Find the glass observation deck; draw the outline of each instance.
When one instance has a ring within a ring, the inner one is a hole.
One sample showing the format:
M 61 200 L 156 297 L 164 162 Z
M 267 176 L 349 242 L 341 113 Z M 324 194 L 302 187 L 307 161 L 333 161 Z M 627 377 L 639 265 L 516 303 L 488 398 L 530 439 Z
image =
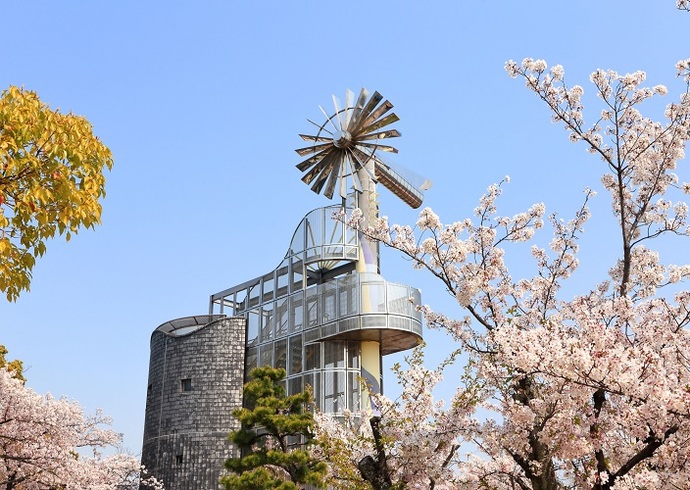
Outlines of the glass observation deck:
M 286 369 L 288 394 L 302 391 L 307 384 L 312 386 L 317 403 L 322 410 L 337 413 L 344 409 L 357 410 L 361 402 L 360 387 L 362 344 L 369 341 L 379 343 L 381 356 L 415 347 L 422 339 L 421 314 L 415 309 L 421 300 L 420 292 L 410 286 L 388 282 L 380 274 L 356 272 L 356 265 L 361 253 L 357 233 L 332 216 L 340 210 L 339 205 L 313 210 L 299 224 L 284 259 L 275 270 L 213 295 L 210 299 L 209 318 L 220 316 L 243 316 L 246 320 L 245 376 L 253 367 L 268 365 Z

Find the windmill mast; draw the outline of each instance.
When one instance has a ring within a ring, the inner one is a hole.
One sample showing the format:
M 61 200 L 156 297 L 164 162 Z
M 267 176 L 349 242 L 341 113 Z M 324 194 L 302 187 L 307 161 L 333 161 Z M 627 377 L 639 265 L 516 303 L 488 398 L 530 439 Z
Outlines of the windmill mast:
M 378 215 L 378 206 L 376 190 L 376 184 L 371 177 L 374 173 L 374 164 L 373 159 L 366 162 L 366 168 L 359 169 L 358 174 L 362 187 L 362 192 L 356 193 L 357 199 L 357 205 L 362 212 L 363 222 L 364 227 L 370 226 L 374 225 Z M 360 233 L 360 255 L 357 265 L 357 271 L 361 273 L 380 273 L 380 260 L 378 251 L 379 247 L 377 242 L 370 240 Z
M 363 378 L 366 379 L 370 390 L 376 393 L 382 392 L 382 364 L 381 343 L 380 339 L 361 340 L 361 365 Z M 371 176 L 374 175 L 374 160 L 370 159 L 366 164 L 367 168 L 363 168 L 358 171 L 359 177 L 362 187 L 362 192 L 357 194 L 357 204 L 363 215 L 363 226 L 366 227 L 374 224 L 378 216 L 378 207 L 375 183 Z M 356 267 L 357 272 L 361 274 L 380 274 L 379 244 L 365 236 L 360 231 L 359 238 L 360 252 Z M 379 290 L 364 284 L 362 288 L 362 314 L 373 313 L 377 310 L 379 302 L 385 299 L 378 297 Z M 368 393 L 362 393 L 361 405 L 372 409 Z

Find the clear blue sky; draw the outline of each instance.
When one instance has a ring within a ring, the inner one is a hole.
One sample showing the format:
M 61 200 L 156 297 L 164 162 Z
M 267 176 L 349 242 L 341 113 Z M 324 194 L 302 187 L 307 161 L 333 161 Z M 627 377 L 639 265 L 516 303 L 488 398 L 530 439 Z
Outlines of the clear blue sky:
M 598 67 L 627 71 L 647 69 L 649 84 L 668 83 L 668 101 L 679 92 L 674 66 L 678 59 L 690 57 L 689 14 L 675 11 L 674 0 L 595 0 L 499 2 L 351 2 L 129 1 L 111 2 L 2 2 L 0 88 L 14 84 L 36 91 L 51 107 L 84 115 L 115 155 L 115 168 L 109 172 L 102 227 L 81 233 L 69 243 L 54 239 L 35 268 L 32 289 L 13 304 L 0 301 L 0 342 L 25 363 L 30 387 L 79 400 L 89 412 L 99 407 L 114 417 L 114 428 L 125 433 L 125 447 L 140 452 L 151 331 L 169 319 L 208 312 L 208 295 L 272 270 L 282 259 L 295 226 L 309 210 L 330 203 L 301 182 L 294 149 L 303 145 L 297 134 L 312 130 L 306 118 L 321 120 L 318 104 L 330 110 L 331 93 L 343 99 L 346 88 L 378 90 L 394 103 L 403 137 L 394 142 L 401 153 L 389 159 L 435 181 L 425 201 L 447 221 L 468 217 L 485 187 L 509 174 L 512 180 L 502 204 L 510 214 L 539 201 L 567 216 L 580 204 L 585 185 L 599 189 L 600 163 L 580 146 L 570 144 L 563 129 L 550 123 L 548 111 L 519 81 L 508 78 L 503 69 L 505 61 L 529 56 L 564 65 L 568 82 L 588 87 L 588 74 Z M 584 289 L 602 275 L 615 256 L 614 244 L 598 238 L 610 223 L 606 196 L 601 193 L 582 248 L 587 264 L 578 277 Z M 392 253 L 386 253 L 381 267 L 386 278 L 423 288 L 423 301 L 452 316 L 460 311 L 439 285 Z M 380 208 L 394 222 L 412 223 L 418 215 L 381 189 Z M 430 363 L 444 351 L 445 336 L 428 334 Z

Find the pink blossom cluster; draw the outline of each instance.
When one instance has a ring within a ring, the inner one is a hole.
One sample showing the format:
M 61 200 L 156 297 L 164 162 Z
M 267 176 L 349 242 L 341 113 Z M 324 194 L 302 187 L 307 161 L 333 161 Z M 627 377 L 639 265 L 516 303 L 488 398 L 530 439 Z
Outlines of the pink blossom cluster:
M 108 428 L 109 418 L 99 413 L 93 416 L 85 416 L 82 409 L 76 402 L 40 395 L 29 388 L 5 368 L 0 368 L 0 488 L 30 490 L 38 490 L 58 488 L 69 490 L 137 489 L 141 483 L 152 489 L 163 490 L 162 484 L 151 477 L 140 482 L 142 469 L 137 458 L 128 454 L 118 453 L 106 456 L 101 452 L 108 447 L 116 447 L 121 441 L 121 435 Z
M 429 326 L 447 331 L 457 343 L 456 361 L 466 365 L 454 396 L 446 405 L 431 397 L 443 369 L 426 369 L 419 354 L 414 354 L 407 369 L 395 368 L 404 390 L 398 401 L 377 397 L 391 474 L 409 488 L 591 488 L 596 489 L 687 488 L 690 472 L 690 293 L 683 288 L 690 275 L 690 264 L 664 264 L 658 249 L 669 238 L 689 235 L 688 206 L 681 198 L 690 188 L 679 176 L 690 131 L 690 60 L 679 61 L 676 67 L 684 87 L 678 98 L 667 105 L 663 124 L 643 116 L 640 107 L 654 97 L 669 95 L 666 86 L 645 87 L 646 73 L 639 71 L 623 75 L 611 70 L 595 70 L 590 79 L 601 104 L 591 125 L 586 123 L 582 86 L 566 86 L 564 69 L 559 64 L 551 68 L 541 59 L 506 63 L 508 75 L 520 78 L 549 107 L 554 121 L 564 126 L 573 142 L 581 142 L 603 162 L 601 182 L 608 195 L 617 227 L 596 239 L 618 246 L 619 258 L 609 267 L 607 281 L 582 286 L 583 278 L 570 285 L 579 265 L 580 240 L 590 215 L 588 205 L 596 192 L 585 188 L 584 198 L 571 219 L 563 220 L 537 203 L 521 214 L 501 215 L 497 203 L 507 180 L 489 187 L 471 216 L 445 225 L 431 209 L 422 210 L 415 227 L 391 225 L 385 217 L 367 226 L 355 210 L 348 222 L 362 233 L 402 252 L 419 268 L 429 270 L 457 300 L 465 315 L 455 320 L 427 306 L 420 307 Z M 321 417 L 325 436 L 346 443 L 354 459 L 373 452 L 371 433 L 367 431 L 366 416 L 361 415 L 337 431 L 332 423 Z M 511 275 L 505 256 L 524 250 L 526 243 L 534 272 L 517 279 Z M 547 246 L 535 239 L 543 228 L 553 233 Z
M 408 360 L 409 365 L 406 370 L 397 364 L 393 369 L 403 387 L 403 393 L 400 399 L 393 401 L 382 395 L 374 395 L 372 401 L 382 420 L 382 441 L 388 456 L 388 462 L 394 481 L 405 482 L 408 488 L 435 488 L 441 490 L 458 488 L 462 481 L 454 466 L 456 456 L 460 447 L 458 443 L 458 434 L 470 434 L 474 429 L 475 423 L 469 415 L 475 402 L 468 393 L 454 397 L 449 407 L 445 407 L 443 401 L 435 401 L 431 393 L 442 379 L 443 365 L 436 369 L 425 368 L 423 364 L 423 349 L 417 348 Z M 318 413 L 316 417 L 319 445 L 317 450 L 328 460 L 339 463 L 331 464 L 331 481 L 335 488 L 348 488 L 347 481 L 352 470 L 364 456 L 375 453 L 375 445 L 369 419 L 371 414 L 364 411 L 355 414 L 347 413 L 340 419 L 331 414 Z

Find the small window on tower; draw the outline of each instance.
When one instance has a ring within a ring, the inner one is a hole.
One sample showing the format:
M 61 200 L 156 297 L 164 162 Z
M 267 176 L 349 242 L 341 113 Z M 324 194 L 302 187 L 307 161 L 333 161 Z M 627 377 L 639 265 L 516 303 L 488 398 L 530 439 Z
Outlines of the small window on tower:
M 176 458 L 176 463 L 177 465 L 181 465 L 183 462 L 183 455 L 181 454 L 177 454 L 175 460 Z
M 181 391 L 184 392 L 191 392 L 192 390 L 192 382 L 191 378 L 184 378 L 186 379 L 181 379 Z

